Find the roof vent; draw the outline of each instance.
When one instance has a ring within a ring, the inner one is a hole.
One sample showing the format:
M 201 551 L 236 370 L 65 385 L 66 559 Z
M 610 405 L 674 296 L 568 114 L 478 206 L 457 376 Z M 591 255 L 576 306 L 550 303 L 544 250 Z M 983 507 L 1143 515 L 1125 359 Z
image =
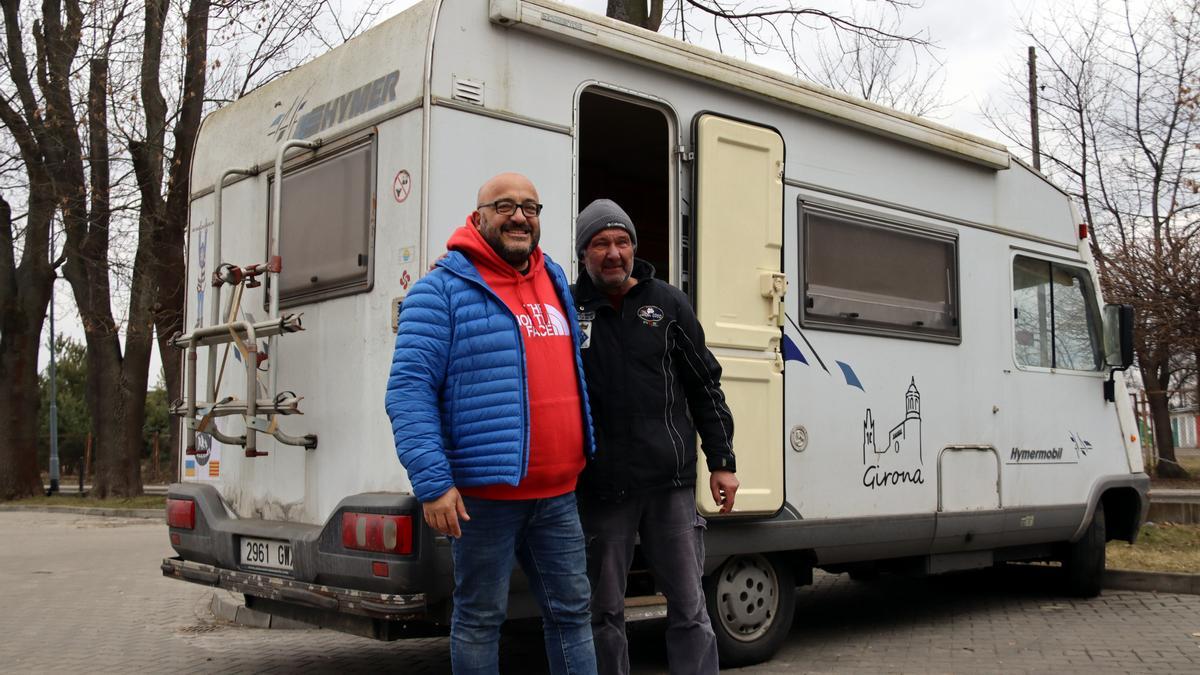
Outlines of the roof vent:
M 453 99 L 481 106 L 484 106 L 484 82 L 466 79 L 455 76 L 453 80 L 452 95 Z

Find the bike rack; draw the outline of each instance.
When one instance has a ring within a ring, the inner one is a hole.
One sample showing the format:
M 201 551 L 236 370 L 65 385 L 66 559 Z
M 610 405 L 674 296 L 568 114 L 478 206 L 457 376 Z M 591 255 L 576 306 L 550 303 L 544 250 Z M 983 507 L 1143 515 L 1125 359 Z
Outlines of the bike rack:
M 257 450 L 258 433 L 266 433 L 282 444 L 315 450 L 318 440 L 316 434 L 290 435 L 279 428 L 276 416 L 302 414 L 299 408 L 301 397 L 291 392 L 278 392 L 275 343 L 277 336 L 303 331 L 300 314 L 279 315 L 278 282 L 271 293 L 269 319 L 255 323 L 235 319 L 240 303 L 240 289 L 230 296 L 226 322 L 221 322 L 221 291 L 223 286 L 254 288 L 262 284 L 261 278 L 274 273 L 276 281 L 283 265 L 278 253 L 282 194 L 282 164 L 288 150 L 297 147 L 315 150 L 321 142 L 290 140 L 281 145 L 276 156 L 272 204 L 271 243 L 267 262 L 240 267 L 224 262 L 221 255 L 222 217 L 222 192 L 226 178 L 232 175 L 251 176 L 260 173 L 259 167 L 228 169 L 222 172 L 214 188 L 213 250 L 212 301 L 208 320 L 187 334 L 176 335 L 170 341 L 173 346 L 187 352 L 187 386 L 184 400 L 174 405 L 172 411 L 185 417 L 186 455 L 197 455 L 197 434 L 205 432 L 224 444 L 244 446 L 246 458 L 261 457 L 269 453 Z M 217 346 L 235 345 L 242 354 L 246 372 L 245 400 L 229 396 L 217 401 Z M 241 415 L 245 428 L 243 436 L 223 434 L 212 422 L 213 418 Z M 200 401 L 197 383 L 198 349 L 208 347 L 206 398 Z M 266 371 L 270 379 L 269 398 L 259 399 L 259 365 L 267 362 Z M 268 338 L 267 354 L 259 357 L 258 338 Z

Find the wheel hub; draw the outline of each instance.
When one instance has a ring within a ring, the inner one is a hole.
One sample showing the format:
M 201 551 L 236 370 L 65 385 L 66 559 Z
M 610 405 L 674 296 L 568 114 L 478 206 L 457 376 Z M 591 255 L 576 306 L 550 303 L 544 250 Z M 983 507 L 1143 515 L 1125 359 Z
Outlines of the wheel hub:
M 719 611 L 719 619 L 729 635 L 739 640 L 748 642 L 762 637 L 768 630 L 775 617 L 778 601 L 778 583 L 773 569 L 767 560 L 759 555 L 741 556 L 729 561 L 721 570 L 717 585 L 717 607 Z

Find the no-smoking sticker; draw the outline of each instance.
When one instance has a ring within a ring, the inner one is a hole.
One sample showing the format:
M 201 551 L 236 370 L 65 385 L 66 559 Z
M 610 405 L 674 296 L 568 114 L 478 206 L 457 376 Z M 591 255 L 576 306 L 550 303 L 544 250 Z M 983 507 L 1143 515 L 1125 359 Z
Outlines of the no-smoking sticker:
M 406 170 L 400 170 L 396 175 L 393 182 L 393 193 L 395 200 L 399 203 L 403 203 L 408 197 L 411 192 L 412 186 L 412 181 L 410 173 Z

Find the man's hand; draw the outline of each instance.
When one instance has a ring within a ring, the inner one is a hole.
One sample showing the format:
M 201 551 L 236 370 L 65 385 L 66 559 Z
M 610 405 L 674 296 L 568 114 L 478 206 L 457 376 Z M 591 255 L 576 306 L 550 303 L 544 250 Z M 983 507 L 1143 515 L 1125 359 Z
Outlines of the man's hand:
M 456 538 L 461 537 L 461 531 L 459 519 L 470 520 L 465 504 L 456 488 L 452 487 L 437 499 L 423 504 L 424 517 L 427 524 L 443 534 Z
M 733 472 L 726 470 L 717 470 L 710 475 L 710 487 L 714 501 L 720 507 L 720 513 L 727 513 L 732 511 L 735 500 L 735 496 L 740 484 Z

